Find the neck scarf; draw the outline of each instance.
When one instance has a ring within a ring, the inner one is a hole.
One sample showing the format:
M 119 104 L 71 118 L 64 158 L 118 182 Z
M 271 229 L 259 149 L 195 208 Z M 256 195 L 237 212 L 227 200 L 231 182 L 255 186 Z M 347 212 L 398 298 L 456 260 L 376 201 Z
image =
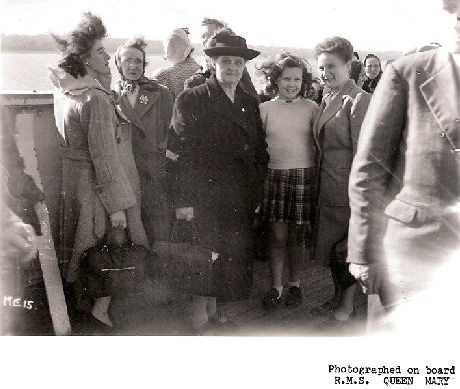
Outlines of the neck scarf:
M 366 76 L 366 78 L 363 84 L 362 89 L 366 91 L 366 92 L 373 93 L 381 77 L 382 73 L 381 71 L 378 76 L 376 78 L 372 79 Z
M 120 80 L 117 81 L 115 87 L 118 93 L 122 96 L 128 93 L 132 93 L 136 88 L 137 86 L 142 87 L 146 90 L 155 91 L 158 87 L 158 82 L 154 80 L 148 79 L 147 77 L 143 76 L 136 80 L 128 80 L 122 75 Z

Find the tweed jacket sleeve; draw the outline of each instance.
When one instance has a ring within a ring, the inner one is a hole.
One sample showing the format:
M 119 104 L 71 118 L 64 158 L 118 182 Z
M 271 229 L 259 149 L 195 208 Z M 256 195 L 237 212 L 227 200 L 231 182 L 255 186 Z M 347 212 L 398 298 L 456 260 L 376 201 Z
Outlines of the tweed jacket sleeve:
M 385 71 L 381 80 L 375 91 L 362 127 L 355 158 L 353 162 L 349 183 L 349 192 L 351 213 L 348 243 L 348 262 L 363 264 L 373 263 L 382 260 L 383 247 L 382 249 L 385 197 L 388 182 L 392 175 L 392 167 L 394 159 L 399 151 L 402 134 L 404 128 L 407 103 L 407 85 L 391 63 Z
M 371 95 L 367 93 L 358 93 L 355 98 L 352 106 L 350 112 L 350 133 L 352 142 L 353 152 L 353 157 L 356 153 L 359 136 L 364 119 L 371 99 Z
M 122 140 L 116 138 L 122 136 L 116 132 L 118 122 L 115 116 L 114 108 L 110 101 L 109 97 L 103 92 L 98 91 L 91 94 L 88 100 L 82 104 L 80 116 L 81 120 L 83 126 L 88 129 L 88 144 L 90 156 L 95 169 L 96 181 L 95 189 L 104 207 L 108 213 L 110 215 L 117 211 L 128 209 L 136 205 L 136 198 L 120 160 L 117 147 L 117 142 Z

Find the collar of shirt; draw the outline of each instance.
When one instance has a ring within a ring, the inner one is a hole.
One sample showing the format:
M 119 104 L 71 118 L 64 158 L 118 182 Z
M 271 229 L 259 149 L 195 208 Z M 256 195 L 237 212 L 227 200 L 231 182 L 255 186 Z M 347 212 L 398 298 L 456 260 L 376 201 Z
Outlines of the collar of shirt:
M 301 97 L 299 96 L 298 96 L 294 99 L 289 101 L 279 98 L 279 96 L 277 96 L 271 101 L 278 101 L 284 103 L 294 103 L 300 101 Z

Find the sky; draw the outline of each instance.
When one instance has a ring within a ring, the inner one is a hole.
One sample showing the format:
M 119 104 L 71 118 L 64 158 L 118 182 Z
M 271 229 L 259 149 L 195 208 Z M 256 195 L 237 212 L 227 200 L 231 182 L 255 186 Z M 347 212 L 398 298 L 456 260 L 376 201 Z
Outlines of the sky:
M 76 25 L 83 11 L 89 10 L 101 16 L 107 28 L 109 37 L 128 38 L 140 34 L 149 39 L 163 39 L 169 30 L 178 27 L 189 27 L 192 41 L 199 42 L 200 20 L 205 16 L 224 19 L 236 33 L 245 37 L 249 45 L 257 45 L 311 48 L 328 36 L 340 35 L 350 40 L 356 50 L 407 50 L 417 45 L 435 41 L 445 41 L 454 19 L 441 9 L 442 0 L 290 0 L 284 1 L 254 0 L 187 0 L 0 0 L 0 31 L 10 34 L 35 34 L 53 32 L 62 33 Z

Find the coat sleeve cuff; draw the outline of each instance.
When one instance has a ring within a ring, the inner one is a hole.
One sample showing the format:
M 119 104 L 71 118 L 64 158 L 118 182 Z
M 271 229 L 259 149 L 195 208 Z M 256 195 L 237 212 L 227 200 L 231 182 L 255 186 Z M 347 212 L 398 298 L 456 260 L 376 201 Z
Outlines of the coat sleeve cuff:
M 113 214 L 115 212 L 133 207 L 136 205 L 136 198 L 132 190 L 129 186 L 121 185 L 116 182 L 105 183 L 107 184 L 96 185 L 95 190 L 99 197 L 104 207 L 109 215 Z

